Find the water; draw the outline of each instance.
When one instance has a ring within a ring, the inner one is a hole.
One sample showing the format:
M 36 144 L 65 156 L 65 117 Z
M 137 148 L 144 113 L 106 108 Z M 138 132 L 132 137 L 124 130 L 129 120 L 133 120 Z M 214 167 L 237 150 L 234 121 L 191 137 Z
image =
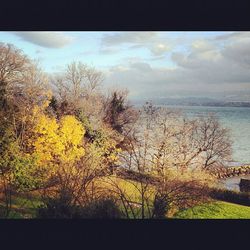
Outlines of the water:
M 234 162 L 230 162 L 230 166 L 239 166 L 245 164 L 250 164 L 250 107 L 218 107 L 196 106 L 176 106 L 164 105 L 166 106 L 159 105 L 162 107 L 166 107 L 168 108 L 182 110 L 182 112 L 191 118 L 194 118 L 208 115 L 209 113 L 213 113 L 217 116 L 223 127 L 230 129 L 231 138 L 233 142 L 232 148 L 233 152 L 232 157 Z M 246 178 L 250 179 L 250 175 L 245 176 L 229 178 L 220 180 L 220 186 L 230 190 L 234 190 L 239 191 L 239 183 L 241 178 Z
M 222 187 L 223 187 L 230 190 L 236 191 L 240 191 L 239 183 L 240 183 L 241 178 L 246 179 L 250 179 L 250 175 L 248 175 L 239 177 L 238 176 L 224 179 L 223 179 L 218 182 L 220 183 L 219 186 Z
M 233 161 L 237 162 L 241 164 L 246 164 L 250 163 L 250 107 L 217 107 L 195 106 L 165 106 L 174 109 L 181 109 L 183 113 L 185 113 L 189 117 L 207 116 L 210 113 L 214 113 L 218 117 L 220 121 L 223 126 L 230 129 L 231 136 L 233 143 L 232 147 L 233 149 L 233 156 L 232 154 Z

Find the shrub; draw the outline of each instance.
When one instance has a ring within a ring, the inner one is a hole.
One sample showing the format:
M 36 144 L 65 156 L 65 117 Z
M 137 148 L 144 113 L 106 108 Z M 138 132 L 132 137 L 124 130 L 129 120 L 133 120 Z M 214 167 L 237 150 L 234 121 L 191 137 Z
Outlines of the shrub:
M 166 214 L 169 208 L 167 200 L 165 196 L 157 195 L 156 194 L 153 204 L 153 218 L 158 219 L 162 219 L 166 218 Z
M 47 198 L 44 203 L 44 205 L 39 208 L 37 214 L 37 218 L 83 218 L 87 219 L 89 218 L 96 219 L 104 218 L 111 219 L 120 218 L 122 217 L 121 212 L 113 199 L 100 199 L 89 203 L 83 207 L 71 204 L 71 198 L 70 194 L 66 194 L 68 195 L 61 196 L 57 198 Z
M 114 219 L 121 218 L 122 216 L 122 214 L 118 206 L 114 200 L 110 198 L 105 198 L 107 199 L 100 199 L 92 202 L 85 206 L 81 209 L 81 216 L 84 218 L 94 218 L 103 219 L 101 218 Z
M 224 201 L 226 201 L 243 205 L 250 206 L 250 193 L 244 192 L 239 192 L 230 190 L 218 189 L 214 188 L 210 190 L 210 197 L 216 199 Z
M 65 193 L 59 195 L 58 197 L 52 198 L 45 198 L 42 206 L 39 207 L 37 213 L 37 218 L 81 218 L 79 209 L 77 206 L 73 206 L 71 203 L 72 199 L 70 192 L 63 192 Z

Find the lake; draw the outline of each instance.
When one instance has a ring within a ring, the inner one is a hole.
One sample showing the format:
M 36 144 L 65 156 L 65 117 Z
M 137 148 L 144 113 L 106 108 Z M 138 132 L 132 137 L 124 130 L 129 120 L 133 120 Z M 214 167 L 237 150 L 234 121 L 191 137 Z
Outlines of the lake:
M 223 179 L 219 180 L 219 186 L 227 189 L 236 191 L 240 191 L 240 187 L 239 186 L 240 180 L 241 178 L 245 179 L 249 179 L 250 181 L 250 175 L 244 175 L 246 176 L 237 177 L 239 176 Z
M 237 162 L 241 164 L 246 164 L 250 163 L 250 107 L 218 107 L 196 106 L 170 106 L 166 106 L 167 107 L 173 109 L 181 109 L 183 113 L 185 113 L 189 118 L 194 117 L 205 116 L 210 113 L 214 113 L 218 117 L 220 121 L 223 126 L 230 129 L 231 136 L 233 143 L 233 161 Z
M 231 138 L 233 142 L 232 149 L 233 149 L 233 153 L 232 157 L 234 162 L 230 162 L 230 166 L 236 166 L 246 164 L 250 164 L 250 107 L 220 107 L 198 106 L 188 106 L 166 105 L 154 105 L 160 107 L 164 107 L 172 109 L 180 110 L 190 118 L 196 118 L 202 116 L 206 116 L 210 113 L 215 114 L 218 118 L 222 125 L 230 130 Z M 245 178 L 250 179 L 250 175 L 245 176 L 229 178 L 225 179 L 219 181 L 219 186 L 223 187 L 227 189 L 239 191 L 239 183 L 241 178 Z M 141 107 L 140 105 L 136 107 Z

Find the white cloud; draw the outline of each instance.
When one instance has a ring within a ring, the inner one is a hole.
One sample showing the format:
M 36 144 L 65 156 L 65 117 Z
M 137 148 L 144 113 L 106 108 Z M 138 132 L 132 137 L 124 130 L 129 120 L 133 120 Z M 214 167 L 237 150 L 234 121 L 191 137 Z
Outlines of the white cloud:
M 144 43 L 153 39 L 157 36 L 157 33 L 155 32 L 120 32 L 112 34 L 107 34 L 103 36 L 102 41 L 103 45 L 107 46 L 118 45 L 126 44 L 130 43 L 134 44 L 133 43 L 137 44 Z
M 204 39 L 198 39 L 200 40 L 195 40 L 192 44 L 192 48 L 197 51 L 206 51 L 214 49 L 215 47 L 212 43 Z
M 72 43 L 73 39 L 73 37 L 66 35 L 61 32 L 44 32 L 38 31 L 40 32 L 34 31 L 36 32 L 33 31 L 29 32 L 14 32 L 15 35 L 26 41 L 42 47 L 49 48 L 61 48 Z
M 172 45 L 170 47 L 170 42 L 166 38 L 162 38 L 159 32 L 116 32 L 118 33 L 109 34 L 105 34 L 102 39 L 102 47 L 107 48 L 122 47 L 120 46 L 126 45 L 130 45 L 129 49 L 136 49 L 145 48 L 150 51 L 150 53 L 154 56 L 161 56 L 163 55 L 171 49 Z
M 148 73 L 152 71 L 152 69 L 150 65 L 151 64 L 140 62 L 136 62 L 138 63 L 132 63 L 130 67 L 134 69 Z
M 186 50 L 179 50 L 179 52 L 173 52 L 171 57 L 176 66 L 175 68 L 165 67 L 153 67 L 145 60 L 130 62 L 125 62 L 118 67 L 125 67 L 127 70 L 119 71 L 114 68 L 107 80 L 111 82 L 113 81 L 118 82 L 123 86 L 125 86 L 138 96 L 153 97 L 167 96 L 175 94 L 196 95 L 213 95 L 218 94 L 222 96 L 230 95 L 234 94 L 239 98 L 250 94 L 250 36 L 246 34 L 241 34 L 233 35 L 234 33 L 223 38 L 223 43 L 221 42 L 222 38 L 218 39 L 218 36 L 214 39 L 200 40 L 193 41 Z
M 153 45 L 151 49 L 149 50 L 151 51 L 153 55 L 157 56 L 161 56 L 167 52 L 171 49 L 171 47 L 165 44 L 161 43 Z
M 239 40 L 243 39 L 248 38 L 250 37 L 250 32 L 248 31 L 246 32 L 234 32 L 217 36 L 216 35 L 215 40 L 222 41 L 232 41 Z

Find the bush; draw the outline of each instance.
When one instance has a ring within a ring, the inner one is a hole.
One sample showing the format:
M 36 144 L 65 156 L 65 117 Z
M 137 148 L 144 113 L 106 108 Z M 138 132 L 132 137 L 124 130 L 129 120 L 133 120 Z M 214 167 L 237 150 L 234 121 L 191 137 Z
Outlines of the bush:
M 229 190 L 219 189 L 215 189 L 215 188 L 210 190 L 210 197 L 216 199 L 229 202 L 235 203 L 243 205 L 250 206 L 250 193 L 244 192 L 240 192 Z
M 37 218 L 81 218 L 80 209 L 76 206 L 71 205 L 72 198 L 69 192 L 65 192 L 62 196 L 61 193 L 58 197 L 54 198 L 45 198 L 42 206 L 39 207 L 37 213 Z
M 121 212 L 118 207 L 114 200 L 110 199 L 102 199 L 91 202 L 83 207 L 71 205 L 71 201 L 70 196 L 65 196 L 63 197 L 46 199 L 43 206 L 38 209 L 37 216 L 39 218 L 84 218 L 86 219 L 91 218 L 93 219 L 98 218 L 102 218 L 113 219 L 122 217 Z
M 114 200 L 109 198 L 107 199 L 102 199 L 94 201 L 85 206 L 81 209 L 81 214 L 83 218 L 99 218 L 99 219 L 103 218 L 114 219 L 121 218 L 122 216 L 122 214 L 118 206 Z
M 163 195 L 164 196 L 158 195 L 157 194 L 154 200 L 153 207 L 153 218 L 158 219 L 162 219 L 166 218 L 166 214 L 169 208 L 168 205 L 166 197 Z

